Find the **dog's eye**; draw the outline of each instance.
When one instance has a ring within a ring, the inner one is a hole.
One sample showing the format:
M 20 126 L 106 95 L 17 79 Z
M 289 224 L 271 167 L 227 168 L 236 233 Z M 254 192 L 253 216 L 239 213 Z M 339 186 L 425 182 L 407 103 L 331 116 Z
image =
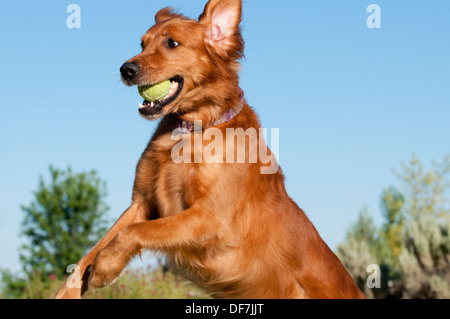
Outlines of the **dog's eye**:
M 179 42 L 172 40 L 174 39 L 169 39 L 167 43 L 167 45 L 171 48 L 175 48 L 179 46 L 180 44 Z

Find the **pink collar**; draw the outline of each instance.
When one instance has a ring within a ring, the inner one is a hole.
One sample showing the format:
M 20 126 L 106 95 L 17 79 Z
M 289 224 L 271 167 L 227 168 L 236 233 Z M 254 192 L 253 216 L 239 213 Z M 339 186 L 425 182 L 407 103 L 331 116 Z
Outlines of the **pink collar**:
M 209 127 L 212 127 L 217 126 L 231 121 L 234 118 L 242 111 L 245 104 L 244 96 L 245 97 L 243 90 L 241 89 L 240 103 L 239 103 L 238 107 L 234 109 L 230 109 L 226 112 L 217 120 Z M 179 120 L 178 119 L 176 126 L 176 128 L 181 135 L 189 134 L 194 131 L 194 124 L 190 122 Z

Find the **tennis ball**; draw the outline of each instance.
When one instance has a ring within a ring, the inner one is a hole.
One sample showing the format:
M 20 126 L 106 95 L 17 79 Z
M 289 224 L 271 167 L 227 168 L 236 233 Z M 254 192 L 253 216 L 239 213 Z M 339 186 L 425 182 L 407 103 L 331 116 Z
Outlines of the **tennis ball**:
M 138 87 L 139 94 L 147 101 L 149 102 L 153 102 L 161 100 L 169 94 L 171 86 L 171 84 L 170 80 L 167 80 L 151 86 L 142 86 Z

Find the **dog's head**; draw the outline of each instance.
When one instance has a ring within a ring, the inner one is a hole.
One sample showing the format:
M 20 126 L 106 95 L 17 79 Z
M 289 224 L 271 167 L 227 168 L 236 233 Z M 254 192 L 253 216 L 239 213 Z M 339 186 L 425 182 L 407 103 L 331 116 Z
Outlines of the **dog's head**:
M 239 61 L 243 56 L 244 44 L 239 27 L 241 20 L 242 0 L 210 0 L 198 20 L 193 20 L 175 12 L 170 8 L 164 8 L 157 13 L 155 19 L 156 23 L 142 38 L 142 52 L 125 63 L 121 68 L 122 81 L 129 86 L 147 86 L 170 80 L 171 84 L 170 93 L 161 100 L 152 103 L 144 102 L 140 109 L 140 114 L 145 118 L 151 120 L 157 119 L 169 114 L 175 114 L 187 120 L 202 120 L 209 121 L 220 114 L 223 108 L 238 101 L 240 95 L 238 73 L 240 65 Z

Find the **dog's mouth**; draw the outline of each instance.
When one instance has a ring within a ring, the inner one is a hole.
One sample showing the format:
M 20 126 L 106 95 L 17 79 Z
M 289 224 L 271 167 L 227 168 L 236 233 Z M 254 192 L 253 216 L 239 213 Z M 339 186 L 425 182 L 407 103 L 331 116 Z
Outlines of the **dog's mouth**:
M 139 105 L 140 107 L 139 111 L 141 115 L 147 118 L 153 119 L 159 117 L 163 113 L 163 108 L 172 103 L 178 98 L 183 88 L 184 81 L 182 77 L 176 76 L 170 79 L 170 87 L 169 91 L 167 95 L 163 96 L 159 99 L 153 99 L 155 98 L 148 99 L 146 98 L 143 103 Z M 151 87 L 151 84 L 146 86 L 139 86 L 139 90 L 145 91 L 145 89 Z

